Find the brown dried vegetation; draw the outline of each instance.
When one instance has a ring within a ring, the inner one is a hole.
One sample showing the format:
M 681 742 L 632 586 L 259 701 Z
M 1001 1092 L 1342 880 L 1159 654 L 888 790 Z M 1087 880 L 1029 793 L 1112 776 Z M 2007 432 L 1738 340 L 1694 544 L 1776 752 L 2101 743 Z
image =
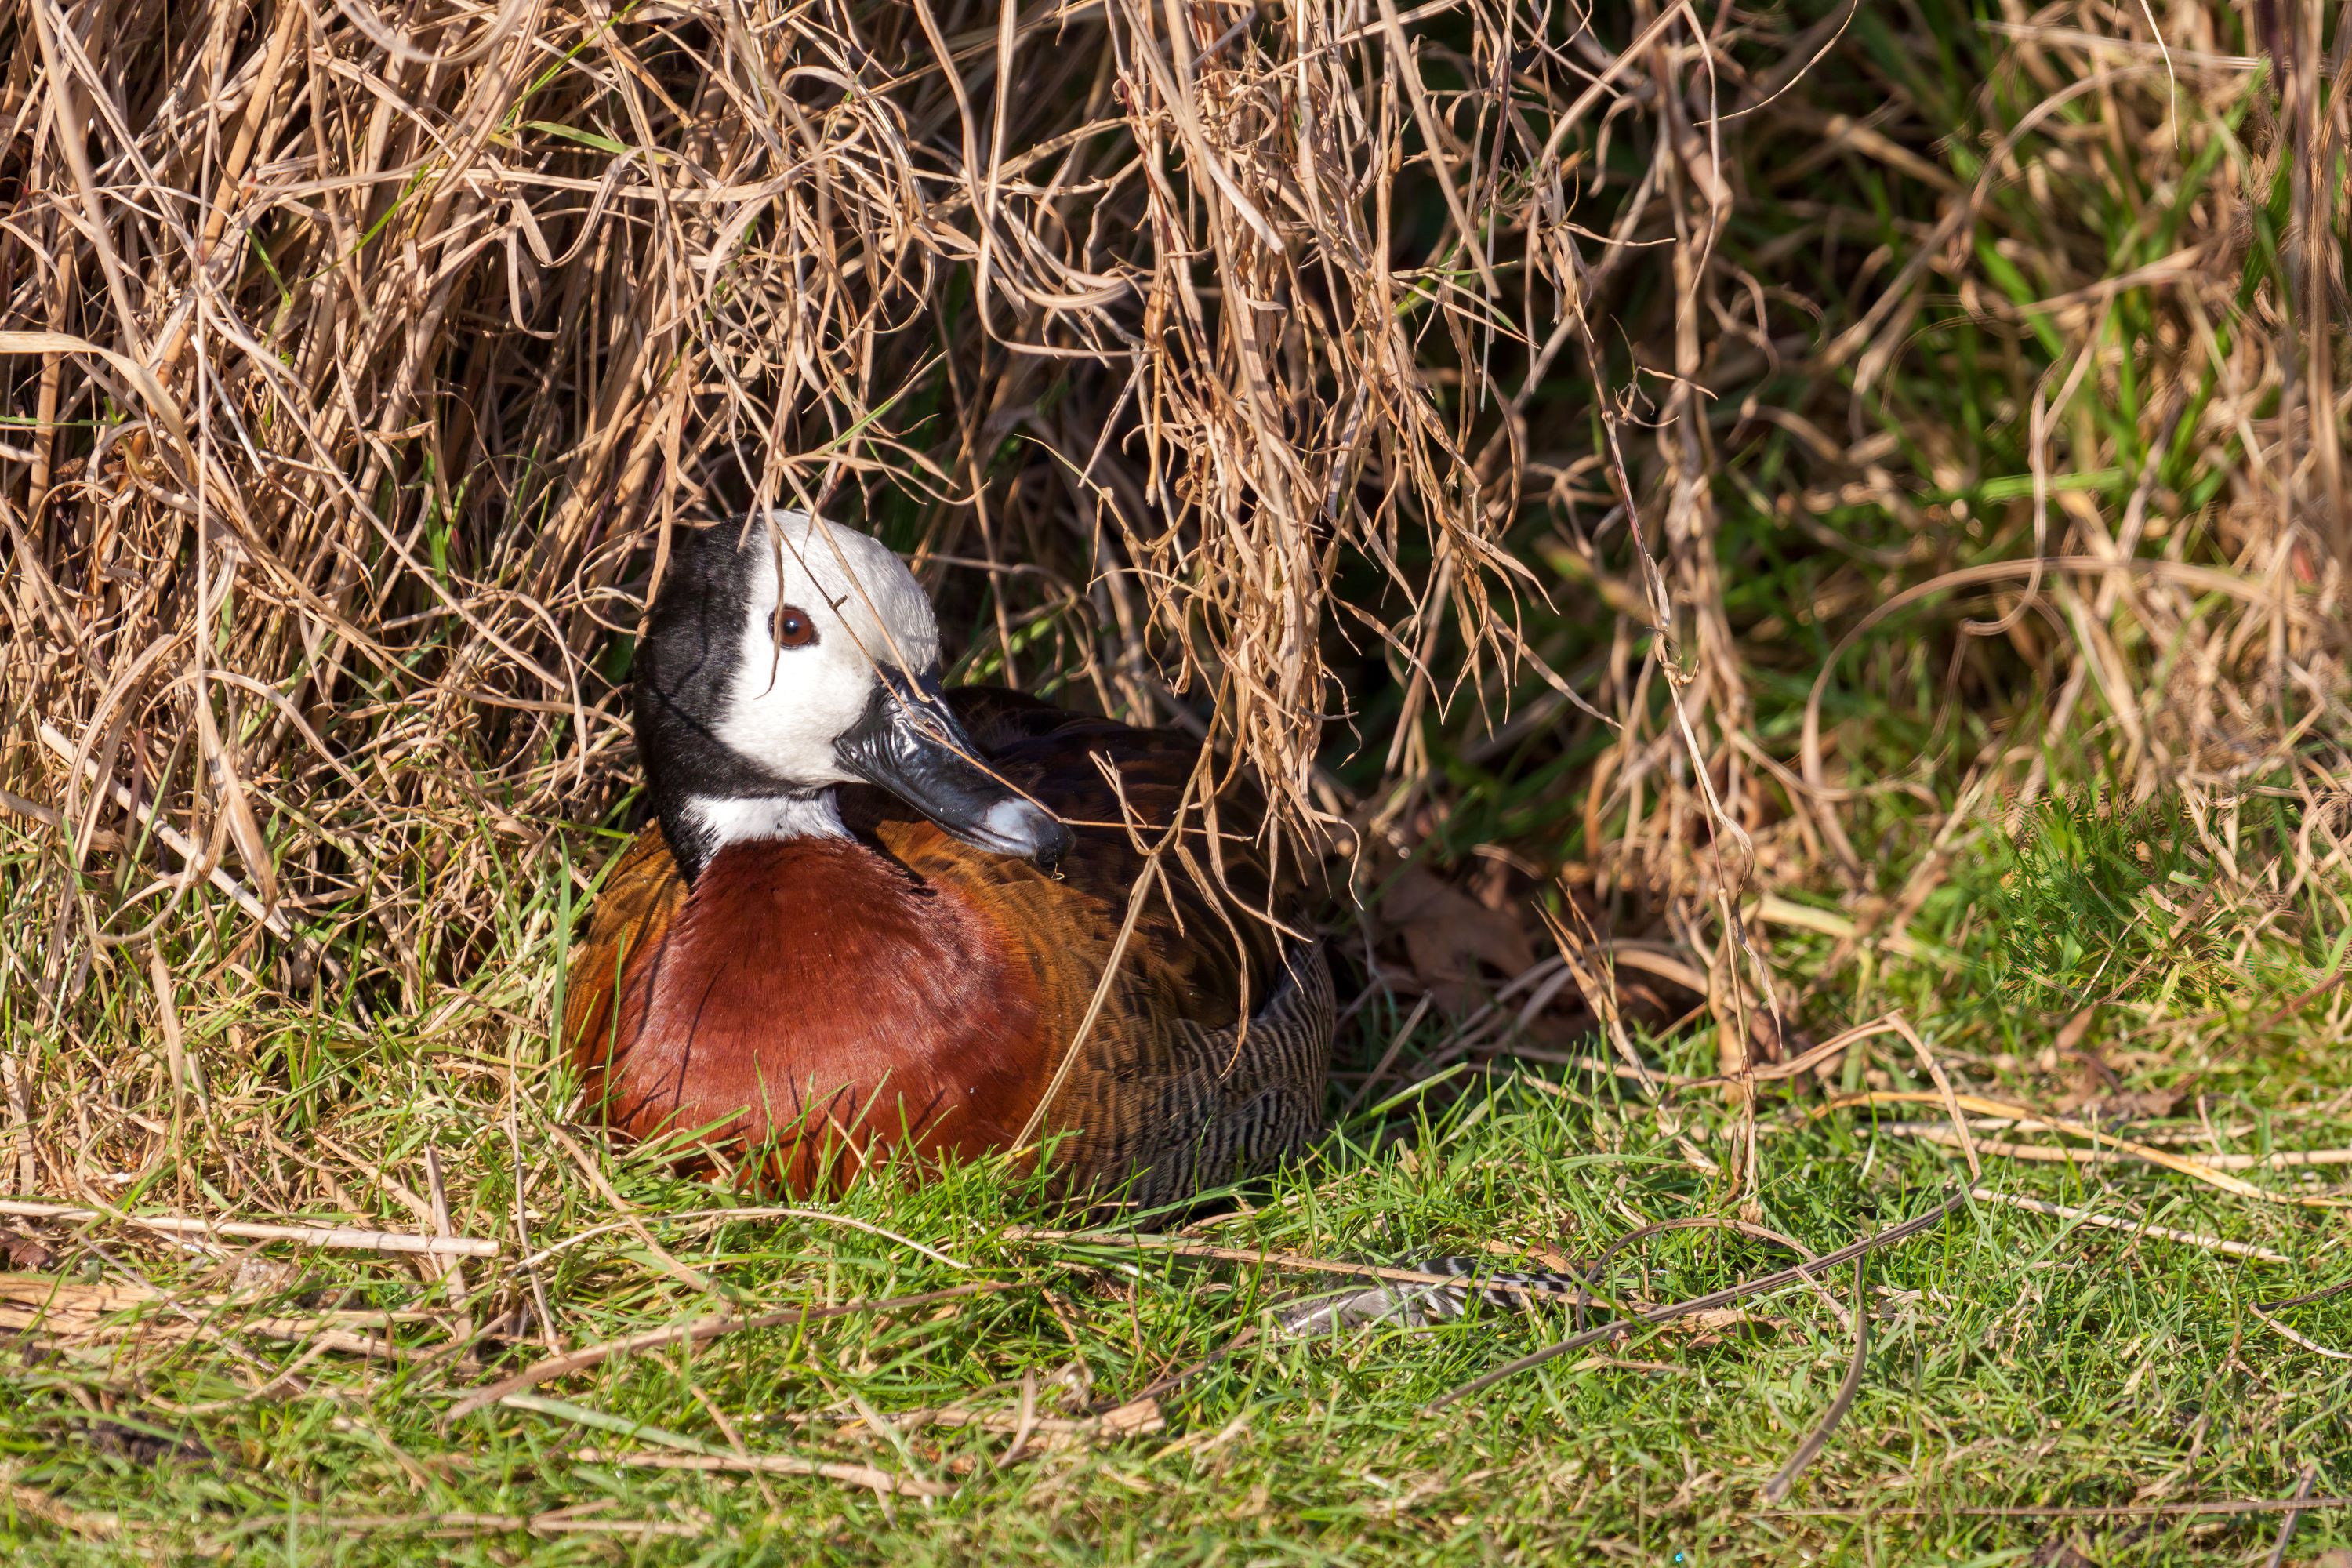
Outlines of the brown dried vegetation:
M 673 528 L 758 503 L 818 506 L 906 545 L 971 637 L 966 669 L 1197 732 L 1273 783 L 1272 832 L 1391 853 L 1445 837 L 1477 772 L 1536 792 L 1473 836 L 1495 847 L 1491 911 L 1564 868 L 1579 905 L 1703 981 L 1733 1068 L 1822 984 L 1775 984 L 1765 930 L 1804 886 L 1844 899 L 1838 963 L 1909 926 L 1966 836 L 2049 790 L 2053 754 L 2128 798 L 2179 794 L 2218 847 L 2256 778 L 2314 805 L 2341 799 L 2346 522 L 2340 349 L 2344 34 L 2210 5 L 2074 5 L 1992 24 L 1998 66 L 1968 101 L 1938 103 L 1856 40 L 1857 26 L 1932 54 L 1941 16 L 1632 7 L 1583 26 L 1553 6 L 1312 0 L 1261 8 L 1198 0 L 604 5 L 595 0 L 8 0 L 0 6 L 0 368 L 11 416 L 0 446 L 0 695 L 13 1185 L 87 1199 L 105 1172 L 153 1174 L 197 1093 L 224 1193 L 265 1208 L 336 1191 L 325 1152 L 279 1142 L 280 1094 L 389 1013 L 446 1048 L 421 1093 L 536 1098 L 562 937 L 603 851 L 565 826 L 604 818 L 632 784 L 622 697 L 630 635 Z M 2341 815 L 2313 812 L 2296 864 L 2246 870 L 2246 893 L 2277 900 L 2342 871 Z M 1432 959 L 1452 1003 L 1507 934 Z M 1982 618 L 1923 623 L 1906 611 L 1948 601 Z M 1740 595 L 1767 566 L 1783 602 Z M 2006 404 L 1955 405 L 1990 377 Z

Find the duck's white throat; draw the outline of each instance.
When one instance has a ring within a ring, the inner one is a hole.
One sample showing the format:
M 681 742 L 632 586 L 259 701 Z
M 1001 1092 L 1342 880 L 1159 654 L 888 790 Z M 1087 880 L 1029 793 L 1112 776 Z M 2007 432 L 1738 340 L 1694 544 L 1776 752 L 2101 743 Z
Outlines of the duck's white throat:
M 711 856 L 731 843 L 819 837 L 849 837 L 838 813 L 834 790 L 827 788 L 803 795 L 746 798 L 692 796 L 687 801 L 683 814 L 691 832 L 708 843 Z

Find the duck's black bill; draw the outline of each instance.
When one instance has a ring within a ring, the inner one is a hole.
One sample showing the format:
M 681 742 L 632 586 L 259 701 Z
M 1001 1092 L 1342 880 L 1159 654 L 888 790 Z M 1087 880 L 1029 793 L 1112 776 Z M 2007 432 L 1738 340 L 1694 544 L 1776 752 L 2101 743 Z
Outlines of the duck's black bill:
M 991 852 L 1020 857 L 1050 870 L 1073 842 L 1069 829 L 1053 815 L 991 774 L 978 751 L 949 707 L 936 674 L 916 676 L 885 666 L 874 698 L 860 722 L 835 742 L 836 754 L 846 770 L 898 796 L 958 838 Z

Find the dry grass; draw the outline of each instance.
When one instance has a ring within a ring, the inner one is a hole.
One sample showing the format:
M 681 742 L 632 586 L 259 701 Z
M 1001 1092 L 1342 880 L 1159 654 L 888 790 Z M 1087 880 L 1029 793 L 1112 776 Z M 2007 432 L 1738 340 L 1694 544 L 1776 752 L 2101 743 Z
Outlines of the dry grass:
M 624 685 L 638 615 L 675 528 L 758 503 L 814 505 L 907 548 L 966 645 L 961 669 L 1194 733 L 1273 783 L 1269 834 L 1358 853 L 1368 900 L 1399 850 L 1463 872 L 1423 923 L 1549 899 L 1568 956 L 1541 968 L 1508 928 L 1433 944 L 1363 928 L 1369 1060 L 1398 1030 L 1390 1000 L 1505 980 L 1624 1030 L 1608 953 L 1696 1010 L 1727 1073 L 1907 997 L 1886 973 L 1908 963 L 1967 1034 L 2026 1060 L 2091 1002 L 2183 1063 L 2252 1016 L 2269 1032 L 2310 1023 L 2347 904 L 2345 175 L 2348 32 L 2310 5 L 1669 8 L 1337 0 L 1042 0 L 1029 7 L 914 1 L 0 0 L 0 1010 L 7 1187 L 75 1204 L 507 1227 L 531 1191 L 583 1226 L 614 1219 L 597 1160 L 551 1142 L 562 1092 L 544 1037 L 570 926 L 631 795 Z M 436 1265 L 461 1342 L 547 1292 L 509 1270 L 486 1303 Z M 2109 896 L 2092 850 L 2171 868 L 2195 889 Z M 1753 1113 L 1717 1202 L 1764 1184 Z M 1452 1055 L 1490 1050 L 1510 1009 L 1478 1016 Z M 648 1279 L 703 1278 L 655 1247 Z

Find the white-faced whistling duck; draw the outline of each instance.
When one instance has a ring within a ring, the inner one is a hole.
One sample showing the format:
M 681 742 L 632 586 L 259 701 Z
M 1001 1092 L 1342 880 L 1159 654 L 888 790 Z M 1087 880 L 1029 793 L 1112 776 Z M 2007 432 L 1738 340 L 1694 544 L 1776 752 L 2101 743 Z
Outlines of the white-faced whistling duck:
M 1330 975 L 1319 946 L 1211 900 L 1172 849 L 1163 855 L 1092 1023 L 1080 1034 L 1148 864 L 1200 758 L 1193 740 L 1074 713 L 999 688 L 941 689 L 936 622 L 926 595 L 898 557 L 868 536 L 782 511 L 681 537 L 660 584 L 635 668 L 636 738 L 656 816 L 607 877 L 569 972 L 564 1034 L 594 1115 L 638 1139 L 681 1131 L 733 1152 L 756 1184 L 802 1194 L 834 1187 L 888 1156 L 919 1173 L 943 1159 L 1056 1141 L 1052 1168 L 1071 1189 L 1123 1189 L 1134 1202 L 1161 1205 L 1270 1165 L 1318 1131 L 1335 1021 Z M 1228 826 L 1217 841 L 1229 894 L 1295 928 L 1299 891 Z M 1239 784 L 1218 795 L 1223 823 L 1255 825 L 1257 802 Z M 1195 867 L 1212 863 L 1193 814 L 1183 837 Z

